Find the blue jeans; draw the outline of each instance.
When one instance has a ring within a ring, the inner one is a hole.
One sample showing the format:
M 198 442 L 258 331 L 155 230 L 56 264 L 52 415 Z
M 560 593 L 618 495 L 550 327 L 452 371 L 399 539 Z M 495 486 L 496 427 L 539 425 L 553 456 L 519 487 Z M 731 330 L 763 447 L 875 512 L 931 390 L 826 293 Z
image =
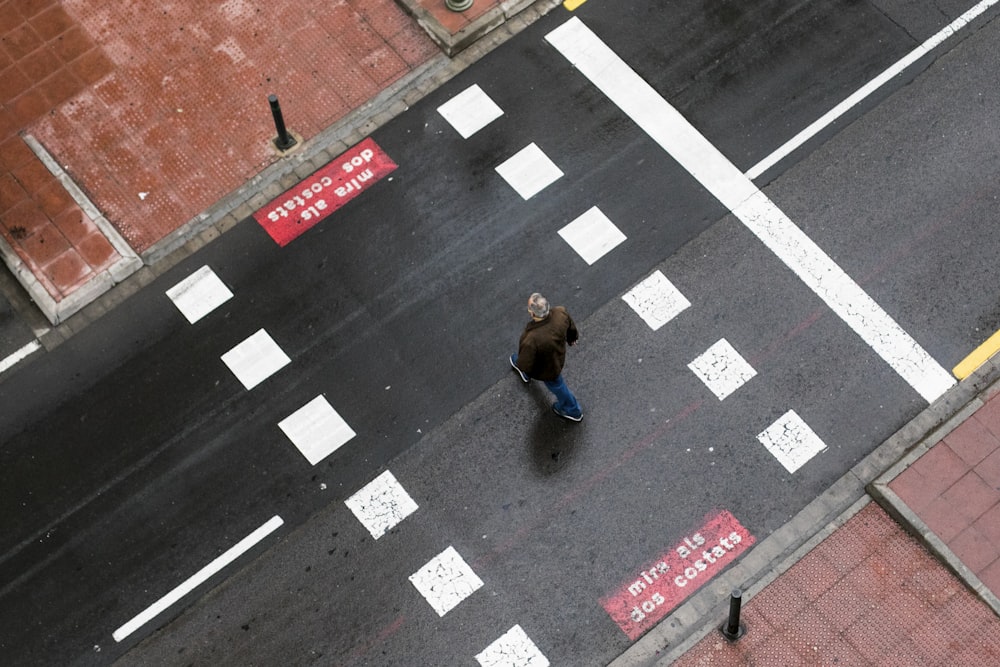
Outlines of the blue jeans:
M 543 381 L 545 385 L 557 400 L 554 406 L 556 410 L 574 417 L 580 417 L 582 414 L 582 410 L 577 400 L 566 384 L 561 374 L 555 380 L 547 381 Z
M 542 381 L 557 400 L 554 406 L 559 411 L 574 417 L 580 417 L 582 414 L 582 410 L 577 400 L 566 384 L 561 374 L 555 380 L 547 381 Z M 513 354 L 513 359 L 516 365 L 517 355 Z

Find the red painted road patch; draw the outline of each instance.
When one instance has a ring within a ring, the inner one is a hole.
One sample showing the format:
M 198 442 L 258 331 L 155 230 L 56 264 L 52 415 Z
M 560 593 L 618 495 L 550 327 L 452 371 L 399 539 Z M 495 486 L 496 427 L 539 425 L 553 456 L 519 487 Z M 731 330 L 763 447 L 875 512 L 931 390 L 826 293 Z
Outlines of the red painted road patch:
M 720 572 L 743 552 L 755 543 L 755 538 L 726 510 L 708 517 L 702 527 L 682 540 L 675 548 L 648 564 L 618 590 L 601 599 L 602 606 L 631 640 L 635 640 L 664 617 L 684 600 Z
M 362 141 L 256 212 L 253 217 L 280 246 L 284 246 L 315 225 L 395 169 L 399 166 L 369 137 Z

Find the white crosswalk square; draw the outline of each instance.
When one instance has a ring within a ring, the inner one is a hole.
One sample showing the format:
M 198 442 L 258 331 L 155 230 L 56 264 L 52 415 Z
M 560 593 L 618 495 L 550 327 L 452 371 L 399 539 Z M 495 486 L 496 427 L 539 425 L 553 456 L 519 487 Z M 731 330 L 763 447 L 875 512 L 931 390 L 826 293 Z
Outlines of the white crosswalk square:
M 558 231 L 559 234 L 590 266 L 614 248 L 626 240 L 626 236 L 612 223 L 598 207 L 594 206 L 586 212 Z
M 261 329 L 238 345 L 222 356 L 223 361 L 246 388 L 248 390 L 252 389 L 290 362 L 290 358 L 283 352 L 265 330 Z
M 346 505 L 376 540 L 397 525 L 404 519 L 418 509 L 418 505 L 409 495 L 388 469 L 345 501 Z
M 691 305 L 684 295 L 658 270 L 621 297 L 654 331 L 661 327 Z
M 480 588 L 484 584 L 453 547 L 449 546 L 446 550 L 434 558 L 408 578 L 437 613 L 442 617 L 467 597 Z
M 492 643 L 480 653 L 475 656 L 481 667 L 548 667 L 550 663 L 519 625 L 515 625 L 506 633 Z
M 496 170 L 520 195 L 523 199 L 527 200 L 561 177 L 563 173 L 541 150 L 536 144 L 532 143 L 498 166 Z
M 756 375 L 756 371 L 733 347 L 727 340 L 723 338 L 714 344 L 701 355 L 691 362 L 688 366 L 720 400 L 724 399 Z
M 355 436 L 355 432 L 332 407 L 324 396 L 320 395 L 280 422 L 279 427 L 312 465 L 317 464 Z
M 462 137 L 467 139 L 494 120 L 503 115 L 502 109 L 480 88 L 478 84 L 474 84 L 439 107 L 438 111 L 459 133 Z
M 827 448 L 825 444 L 812 430 L 793 410 L 789 410 L 766 430 L 758 435 L 758 439 L 768 450 L 786 469 L 789 473 L 793 473 L 814 456 Z
M 233 294 L 208 265 L 202 267 L 167 291 L 166 294 L 189 322 L 193 324 L 233 297 Z

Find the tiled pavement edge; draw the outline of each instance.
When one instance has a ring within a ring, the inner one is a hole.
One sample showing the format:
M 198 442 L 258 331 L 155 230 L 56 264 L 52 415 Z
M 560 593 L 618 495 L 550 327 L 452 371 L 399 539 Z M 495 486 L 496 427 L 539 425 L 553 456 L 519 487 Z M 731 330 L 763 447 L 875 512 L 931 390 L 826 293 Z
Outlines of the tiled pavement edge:
M 668 665 L 677 660 L 712 632 L 716 632 L 726 619 L 731 591 L 742 589 L 744 605 L 791 568 L 850 519 L 873 498 L 886 503 L 886 509 L 909 531 L 925 542 L 933 553 L 940 554 L 950 569 L 992 607 L 989 590 L 958 560 L 912 511 L 884 491 L 889 481 L 963 424 L 1000 391 L 1000 358 L 994 357 L 915 417 L 783 526 L 761 541 L 740 561 L 695 594 L 612 663 L 612 667 L 631 667 L 641 665 Z
M 478 14 L 458 21 L 449 17 L 442 0 L 423 0 L 412 7 L 424 19 L 423 28 L 448 25 L 466 40 L 463 50 L 452 57 L 441 54 L 414 68 L 328 128 L 323 129 L 191 219 L 173 229 L 139 254 L 143 265 L 139 269 L 133 257 L 119 255 L 103 233 L 96 232 L 97 224 L 63 192 L 60 196 L 72 210 L 64 215 L 87 230 L 89 239 L 100 238 L 106 247 L 97 261 L 84 258 L 91 266 L 85 279 L 73 284 L 73 293 L 57 294 L 58 306 L 46 305 L 42 309 L 54 327 L 39 337 L 42 346 L 51 349 L 190 254 L 250 216 L 254 211 L 377 129 L 561 3 L 557 0 L 506 2 L 480 0 Z M 52 287 L 38 267 L 29 267 L 7 238 L 0 237 L 5 259 L 31 297 L 41 304 L 53 300 Z M 22 162 L 32 155 L 24 138 L 15 136 L 4 145 L 8 153 L 16 153 Z M 503 21 L 484 23 L 481 17 L 500 15 Z M 120 283 L 131 272 L 133 277 Z M 59 229 L 67 239 L 71 235 Z M 47 184 L 38 187 L 53 189 Z

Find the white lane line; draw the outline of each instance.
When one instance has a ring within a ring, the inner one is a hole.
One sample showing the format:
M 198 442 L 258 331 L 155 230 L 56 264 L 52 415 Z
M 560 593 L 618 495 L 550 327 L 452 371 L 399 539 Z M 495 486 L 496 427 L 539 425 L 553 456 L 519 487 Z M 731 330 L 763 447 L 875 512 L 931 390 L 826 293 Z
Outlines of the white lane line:
M 550 663 L 519 625 L 515 625 L 509 631 L 493 642 L 485 649 L 475 656 L 481 667 L 548 667 Z
M 698 357 L 688 364 L 689 369 L 716 395 L 719 400 L 723 400 L 756 375 L 756 371 L 735 349 L 724 337 L 718 341 Z
M 292 361 L 281 349 L 264 329 L 261 329 L 220 357 L 248 391 Z
M 928 402 L 932 402 L 954 384 L 954 378 L 935 361 L 832 260 L 786 216 L 742 173 L 633 70 L 575 16 L 546 36 L 547 40 L 735 215 L 905 380 Z
M 418 505 L 405 490 L 390 471 L 386 470 L 345 501 L 346 505 L 376 540 L 382 536 L 418 509 Z
M 205 265 L 165 292 L 189 322 L 193 324 L 225 302 L 231 299 L 234 295 L 209 266 Z
M 154 618 L 242 555 L 273 532 L 283 524 L 283 520 L 276 515 L 239 542 L 132 619 L 113 632 L 113 637 L 116 642 L 120 642 L 139 628 Z
M 794 410 L 790 410 L 756 437 L 767 449 L 785 468 L 789 473 L 793 473 L 818 453 L 825 450 L 827 446 Z
M 13 353 L 0 361 L 0 374 L 8 370 L 37 350 L 41 349 L 40 341 L 34 340 L 23 346 Z
M 453 547 L 450 546 L 445 550 L 408 578 L 437 613 L 442 617 L 467 597 L 483 586 L 483 582 L 461 557 Z
M 446 119 L 463 138 L 467 139 L 494 120 L 503 115 L 502 109 L 480 88 L 478 84 L 474 84 L 438 107 L 437 111 Z
M 532 143 L 499 165 L 495 169 L 524 200 L 529 199 L 559 178 L 563 176 L 563 172 L 554 164 L 536 144 Z
M 691 306 L 689 300 L 657 269 L 648 277 L 636 285 L 621 297 L 647 324 L 653 331 L 657 330 L 674 318 L 681 312 Z
M 277 424 L 311 465 L 315 465 L 357 435 L 355 432 L 334 409 L 322 394 L 309 402 Z
M 588 265 L 592 265 L 599 259 L 626 240 L 626 237 L 596 205 L 558 231 L 559 235 L 584 259 Z
M 763 160 L 746 172 L 748 178 L 755 179 L 847 112 L 911 65 L 931 51 L 994 5 L 1000 0 L 983 0 L 963 14 L 887 69 L 870 81 L 792 138 Z

